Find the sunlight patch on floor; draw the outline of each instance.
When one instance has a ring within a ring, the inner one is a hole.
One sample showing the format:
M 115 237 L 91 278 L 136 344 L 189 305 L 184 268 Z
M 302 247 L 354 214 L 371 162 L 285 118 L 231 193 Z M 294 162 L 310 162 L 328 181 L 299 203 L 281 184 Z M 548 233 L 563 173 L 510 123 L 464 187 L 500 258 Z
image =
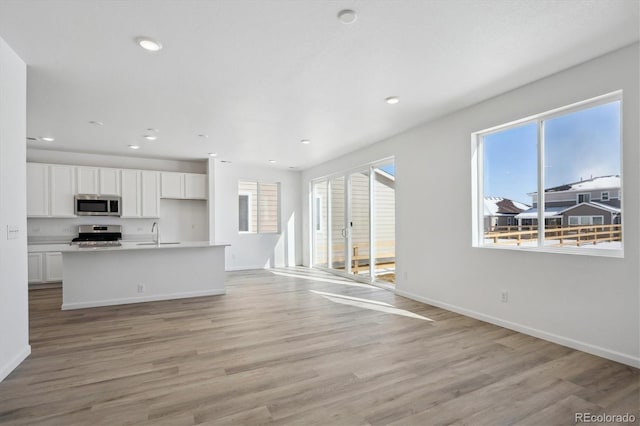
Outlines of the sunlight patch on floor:
M 331 297 L 336 297 L 346 299 L 363 302 L 368 303 L 377 304 L 383 306 L 393 307 L 391 304 L 384 302 L 366 299 L 358 298 L 356 297 L 337 294 L 319 291 L 313 290 L 309 290 L 314 293 Z
M 352 281 L 334 279 L 305 275 L 287 273 L 270 270 L 272 274 L 280 276 L 284 276 L 303 279 L 320 282 L 324 282 L 329 283 L 370 289 L 374 289 L 383 290 L 374 286 L 361 283 L 357 283 Z
M 434 320 L 428 318 L 402 309 L 396 308 L 390 305 L 389 306 L 379 305 L 380 302 L 340 295 L 326 295 L 331 293 L 319 294 L 322 293 L 311 290 L 309 290 L 331 301 L 337 303 L 356 307 L 388 313 L 427 321 L 434 322 Z

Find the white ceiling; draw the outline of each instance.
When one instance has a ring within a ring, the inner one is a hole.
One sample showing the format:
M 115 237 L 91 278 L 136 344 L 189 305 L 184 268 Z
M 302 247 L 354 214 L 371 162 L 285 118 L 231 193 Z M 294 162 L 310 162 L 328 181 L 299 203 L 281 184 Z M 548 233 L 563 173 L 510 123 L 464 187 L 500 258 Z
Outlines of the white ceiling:
M 206 158 L 208 152 L 217 152 L 220 159 L 258 164 L 277 159 L 275 166 L 305 168 L 398 133 L 406 129 L 639 40 L 639 2 L 635 0 L 447 0 L 230 0 L 190 1 L 0 0 L 0 34 L 28 64 L 28 136 L 54 136 L 55 142 L 28 142 L 31 148 L 182 159 Z M 156 54 L 143 51 L 133 40 L 146 35 L 162 42 L 165 48 Z M 335 16 L 346 7 L 358 12 L 357 22 L 345 26 Z M 159 140 L 150 143 L 141 138 L 147 128 L 159 128 Z M 383 98 L 393 95 L 401 97 L 398 105 L 387 105 Z M 129 143 L 143 146 L 138 152 L 128 149 Z M 105 126 L 89 125 L 90 120 L 103 121 Z M 307 146 L 299 142 L 303 137 L 313 142 Z

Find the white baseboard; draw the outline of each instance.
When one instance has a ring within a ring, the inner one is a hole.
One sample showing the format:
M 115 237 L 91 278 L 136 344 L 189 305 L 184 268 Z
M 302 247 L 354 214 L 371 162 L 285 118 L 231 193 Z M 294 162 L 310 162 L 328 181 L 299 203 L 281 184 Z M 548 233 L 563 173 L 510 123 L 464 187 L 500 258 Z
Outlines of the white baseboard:
M 240 271 L 253 270 L 257 270 L 268 269 L 263 266 L 243 266 L 225 267 L 225 271 L 228 272 Z
M 215 289 L 213 290 L 201 291 L 181 293 L 177 293 L 154 295 L 139 297 L 103 300 L 73 303 L 67 303 L 62 305 L 62 310 L 68 310 L 117 305 L 166 300 L 200 297 L 226 294 L 226 289 Z
M 30 345 L 28 345 L 9 362 L 3 366 L 0 367 L 0 383 L 20 364 L 31 354 L 31 349 Z
M 640 357 L 622 353 L 584 342 L 578 341 L 573 339 L 505 320 L 478 312 L 435 300 L 397 289 L 395 289 L 395 293 L 401 296 L 427 304 L 442 308 L 454 312 L 486 322 L 526 334 L 564 346 L 625 364 L 636 368 L 640 368 Z

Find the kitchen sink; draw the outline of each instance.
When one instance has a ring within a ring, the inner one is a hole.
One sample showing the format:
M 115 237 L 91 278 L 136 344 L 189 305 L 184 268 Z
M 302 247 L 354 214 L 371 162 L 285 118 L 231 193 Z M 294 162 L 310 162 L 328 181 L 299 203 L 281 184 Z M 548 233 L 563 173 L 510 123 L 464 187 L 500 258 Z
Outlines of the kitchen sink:
M 137 245 L 173 245 L 180 244 L 180 242 L 160 242 L 159 244 L 155 242 L 144 242 L 142 243 L 137 243 Z

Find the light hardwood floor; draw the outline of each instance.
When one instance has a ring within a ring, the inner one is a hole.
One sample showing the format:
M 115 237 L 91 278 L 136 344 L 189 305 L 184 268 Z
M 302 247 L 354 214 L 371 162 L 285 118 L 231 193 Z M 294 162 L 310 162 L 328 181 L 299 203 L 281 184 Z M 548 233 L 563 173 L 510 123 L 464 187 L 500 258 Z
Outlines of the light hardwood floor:
M 30 291 L 32 355 L 0 384 L 0 425 L 117 425 L 124 424 L 173 425 L 214 424 L 365 425 L 500 424 L 571 425 L 576 412 L 619 414 L 630 413 L 639 419 L 639 370 L 394 295 L 386 291 L 303 268 L 228 273 L 228 295 L 60 312 L 61 289 Z

